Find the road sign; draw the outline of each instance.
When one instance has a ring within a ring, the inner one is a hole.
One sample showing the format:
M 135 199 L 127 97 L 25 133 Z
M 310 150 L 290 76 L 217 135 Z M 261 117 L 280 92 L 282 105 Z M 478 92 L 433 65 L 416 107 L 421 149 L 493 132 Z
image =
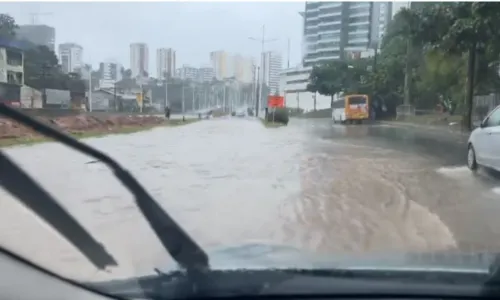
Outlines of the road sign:
M 284 97 L 282 96 L 268 96 L 268 108 L 283 108 L 284 106 Z
M 139 106 L 142 106 L 143 102 L 143 94 L 141 93 L 136 93 L 136 100 Z

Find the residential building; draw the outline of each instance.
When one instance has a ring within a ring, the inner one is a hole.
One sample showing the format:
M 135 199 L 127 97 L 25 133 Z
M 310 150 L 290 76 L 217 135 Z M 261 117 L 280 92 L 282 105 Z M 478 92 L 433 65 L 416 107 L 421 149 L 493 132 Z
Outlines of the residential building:
M 147 44 L 143 43 L 134 43 L 130 45 L 130 67 L 133 78 L 142 77 L 149 77 L 149 52 Z
M 270 89 L 270 93 L 273 94 L 279 92 L 280 82 L 280 78 L 282 70 L 282 58 L 281 54 L 273 51 L 270 51 L 262 53 L 261 78 L 261 82 L 265 83 Z
M 16 31 L 16 36 L 18 39 L 25 40 L 37 45 L 42 45 L 48 47 L 51 51 L 55 52 L 55 28 L 50 26 L 44 25 L 21 25 Z
M 83 67 L 79 69 L 79 71 L 81 78 L 85 80 L 89 80 L 92 72 L 92 65 L 90 64 L 83 64 Z
M 156 65 L 157 77 L 159 79 L 164 79 L 166 74 L 170 77 L 174 77 L 176 68 L 176 52 L 171 48 L 158 48 L 156 56 L 156 61 L 157 67 Z
M 307 86 L 309 82 L 309 78 L 312 67 L 304 67 L 300 65 L 282 71 L 280 78 L 280 95 L 285 96 L 285 103 L 287 107 L 300 108 L 310 112 L 314 107 L 314 97 L 316 97 L 316 109 L 322 109 L 329 108 L 330 106 L 331 97 L 307 91 Z
M 199 69 L 188 65 L 184 65 L 178 70 L 179 78 L 180 78 L 184 80 L 188 80 L 197 81 L 199 80 Z
M 99 69 L 100 79 L 112 81 L 120 81 L 122 78 L 121 70 L 122 68 L 121 64 L 120 64 L 116 62 L 108 61 L 106 62 L 101 62 L 99 66 Z
M 211 65 L 214 70 L 216 79 L 221 80 L 234 76 L 233 71 L 231 57 L 227 52 L 223 51 L 215 51 L 210 53 L 210 59 Z
M 209 66 L 204 66 L 198 69 L 198 81 L 203 82 L 212 82 L 213 78 L 215 77 L 215 73 L 213 68 Z
M 83 55 L 83 47 L 75 43 L 64 43 L 59 45 L 59 59 L 61 64 L 61 68 L 64 73 L 79 72 L 84 66 L 82 61 Z
M 121 64 L 113 61 L 108 61 L 106 62 L 101 62 L 99 66 L 99 87 L 104 88 L 113 88 L 115 83 L 121 80 L 122 78 L 121 70 L 122 68 Z
M 233 60 L 234 75 L 235 79 L 241 82 L 246 83 L 251 83 L 253 80 L 253 70 L 254 62 L 252 58 L 244 57 L 240 55 L 236 54 L 238 55 L 234 55 Z
M 302 65 L 282 71 L 280 81 L 280 93 L 284 95 L 287 106 L 298 107 L 308 110 L 313 108 L 314 97 L 316 97 L 316 109 L 330 107 L 330 97 L 308 92 L 306 88 L 309 81 L 309 76 L 313 66 L 329 60 L 366 57 L 373 55 L 375 48 L 380 47 L 380 42 L 392 17 L 392 2 L 306 2 L 304 12 L 300 13 L 303 18 Z
M 22 44 L 15 41 L 0 39 L 0 103 L 8 103 L 12 105 L 19 106 L 21 105 L 21 88 L 24 83 L 24 70 Z
M 392 17 L 392 2 L 306 2 L 305 7 L 305 11 L 302 15 L 304 20 L 303 57 L 303 65 L 309 66 L 329 60 L 334 59 L 343 59 L 350 55 L 362 55 L 362 52 L 373 52 L 373 49 L 380 46 L 380 39 L 388 24 Z

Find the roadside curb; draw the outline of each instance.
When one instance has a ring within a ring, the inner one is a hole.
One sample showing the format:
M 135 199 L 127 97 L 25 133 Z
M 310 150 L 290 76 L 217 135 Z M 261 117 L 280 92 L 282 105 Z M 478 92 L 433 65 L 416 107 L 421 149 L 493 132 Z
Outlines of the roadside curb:
M 431 131 L 440 132 L 445 132 L 451 134 L 453 134 L 459 136 L 469 136 L 470 132 L 467 130 L 452 129 L 448 127 L 444 126 L 427 125 L 411 123 L 406 122 L 394 121 L 381 121 L 377 122 L 380 124 L 384 124 L 393 126 L 406 127 L 417 128 Z

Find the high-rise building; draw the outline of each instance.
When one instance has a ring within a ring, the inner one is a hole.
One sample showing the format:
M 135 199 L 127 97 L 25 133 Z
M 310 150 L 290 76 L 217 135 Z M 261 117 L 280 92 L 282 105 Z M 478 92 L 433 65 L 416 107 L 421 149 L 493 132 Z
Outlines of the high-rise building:
M 232 68 L 232 64 L 230 55 L 224 51 L 215 51 L 210 53 L 210 59 L 211 65 L 214 70 L 216 79 L 221 80 L 234 76 Z
M 215 77 L 215 73 L 213 68 L 209 66 L 205 66 L 198 69 L 198 81 L 203 82 L 212 82 L 213 78 Z
M 199 79 L 199 69 L 185 64 L 180 69 L 179 67 L 178 75 L 181 79 L 186 80 L 198 81 Z
M 280 75 L 282 70 L 282 58 L 281 54 L 273 51 L 269 51 L 262 54 L 261 79 L 263 83 L 265 83 L 270 89 L 270 93 L 273 94 L 279 92 L 280 79 Z
M 307 110 L 312 109 L 312 105 L 316 102 L 316 108 L 320 109 L 330 107 L 331 97 L 307 91 L 307 85 L 309 81 L 309 76 L 313 66 L 329 60 L 366 57 L 374 54 L 374 49 L 380 46 L 380 42 L 392 17 L 392 2 L 306 2 L 305 11 L 300 13 L 303 19 L 302 62 L 300 66 L 283 71 L 281 75 L 280 93 L 285 95 L 287 106 L 296 106 Z
M 83 47 L 77 44 L 73 43 L 64 43 L 59 45 L 59 59 L 61 64 L 61 68 L 64 73 L 76 72 L 80 72 L 84 65 L 82 61 L 83 55 Z
M 102 88 L 110 88 L 114 87 L 114 84 L 122 79 L 122 72 L 121 74 L 122 67 L 119 63 L 110 60 L 110 61 L 101 62 L 99 65 L 99 86 Z
M 55 30 L 53 27 L 45 25 L 21 25 L 16 31 L 16 37 L 22 40 L 26 40 L 34 44 L 38 45 L 42 45 L 48 47 L 51 51 L 55 52 Z
M 249 83 L 253 81 L 253 68 L 254 62 L 252 58 L 244 57 L 240 55 L 236 55 L 233 57 L 233 61 L 234 75 L 235 79 L 241 82 Z
M 176 52 L 171 48 L 158 48 L 156 56 L 156 61 L 157 67 L 156 65 L 157 77 L 159 79 L 164 79 L 166 74 L 170 77 L 174 77 L 176 68 Z
M 143 43 L 134 43 L 130 45 L 130 67 L 133 78 L 140 77 L 149 77 L 149 53 L 147 44 Z
M 115 81 L 120 81 L 122 77 L 121 71 L 122 65 L 116 62 L 108 61 L 106 62 L 101 62 L 99 66 L 100 79 L 105 80 L 112 81 L 117 82 Z
M 343 59 L 350 55 L 362 55 L 367 52 L 373 52 L 373 49 L 380 46 L 380 39 L 388 23 L 392 17 L 392 2 L 306 2 L 305 7 L 304 17 L 303 62 L 304 66 L 309 66 L 329 60 L 336 59 Z

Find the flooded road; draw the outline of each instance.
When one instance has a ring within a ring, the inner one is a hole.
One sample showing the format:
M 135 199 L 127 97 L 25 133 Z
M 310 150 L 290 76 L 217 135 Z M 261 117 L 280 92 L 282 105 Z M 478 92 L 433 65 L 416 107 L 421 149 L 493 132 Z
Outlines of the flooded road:
M 113 156 L 134 174 L 169 213 L 206 249 L 252 243 L 288 245 L 306 251 L 325 254 L 454 250 L 500 250 L 500 194 L 499 181 L 486 174 L 472 175 L 465 166 L 465 147 L 463 138 L 386 125 L 356 126 L 332 125 L 329 120 L 294 120 L 285 128 L 266 129 L 257 120 L 228 118 L 204 121 L 175 128 L 158 128 L 147 132 L 88 139 L 84 141 Z M 57 144 L 52 143 L 8 149 L 7 153 L 36 178 L 117 258 L 120 267 L 108 274 L 99 273 L 71 246 L 3 192 L 0 196 L 0 244 L 61 274 L 83 280 L 94 280 L 152 273 L 154 267 L 160 268 L 172 262 L 138 211 L 132 198 L 104 166 Z

